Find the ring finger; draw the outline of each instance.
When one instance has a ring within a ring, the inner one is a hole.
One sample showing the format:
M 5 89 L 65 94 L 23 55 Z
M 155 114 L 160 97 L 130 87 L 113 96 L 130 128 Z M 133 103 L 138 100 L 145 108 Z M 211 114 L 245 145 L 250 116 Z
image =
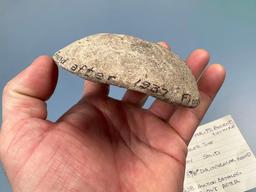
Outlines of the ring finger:
M 190 54 L 186 61 L 187 64 L 191 70 L 196 80 L 200 77 L 200 73 L 201 74 L 208 63 L 209 61 L 209 53 L 205 50 L 201 49 L 197 49 Z M 168 120 L 171 116 L 175 110 L 176 107 L 174 105 L 166 103 L 160 100 L 156 99 L 153 103 L 149 109 L 150 111 L 160 118 L 164 120 Z

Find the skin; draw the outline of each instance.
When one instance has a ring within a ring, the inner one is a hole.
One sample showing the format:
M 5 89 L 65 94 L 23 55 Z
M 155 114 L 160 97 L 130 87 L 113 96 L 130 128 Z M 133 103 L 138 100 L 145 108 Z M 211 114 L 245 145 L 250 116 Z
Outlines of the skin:
M 60 191 L 65 192 L 104 191 L 113 192 L 140 191 L 183 192 L 183 186 L 187 146 L 194 132 L 224 80 L 225 76 L 225 69 L 220 64 L 213 64 L 206 68 L 209 58 L 208 52 L 199 48 L 191 53 L 187 59 L 187 63 L 198 80 L 198 85 L 201 95 L 201 104 L 195 109 L 173 106 L 156 99 L 149 109 L 141 108 L 148 96 L 128 89 L 121 101 L 108 97 L 108 85 L 100 84 L 86 81 L 82 98 L 56 122 L 47 121 L 47 110 L 45 101 L 53 94 L 58 78 L 58 70 L 52 59 L 47 56 L 41 56 L 34 60 L 31 65 L 6 84 L 3 93 L 3 120 L 0 135 L 0 157 L 7 176 L 14 192 L 43 192 Z M 159 43 L 168 49 L 168 44 L 164 42 Z

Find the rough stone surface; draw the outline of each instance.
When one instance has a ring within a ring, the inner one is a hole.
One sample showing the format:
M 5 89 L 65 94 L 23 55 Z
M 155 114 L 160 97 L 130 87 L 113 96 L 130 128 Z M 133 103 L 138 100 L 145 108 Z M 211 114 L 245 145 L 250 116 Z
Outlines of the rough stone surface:
M 54 61 L 63 68 L 81 77 L 92 81 L 115 85 L 121 87 L 142 92 L 155 97 L 169 103 L 180 104 L 189 107 L 195 107 L 200 103 L 199 94 L 196 81 L 190 70 L 182 59 L 172 52 L 158 44 L 142 40 L 138 38 L 127 35 L 119 34 L 99 33 L 101 34 L 92 35 L 76 41 L 72 43 L 55 53 L 53 57 Z

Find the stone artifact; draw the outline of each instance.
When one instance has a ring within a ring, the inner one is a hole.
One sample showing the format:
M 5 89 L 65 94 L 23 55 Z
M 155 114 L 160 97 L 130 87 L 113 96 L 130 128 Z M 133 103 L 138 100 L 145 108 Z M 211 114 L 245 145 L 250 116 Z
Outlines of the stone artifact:
M 101 34 L 92 35 L 76 41 L 72 43 L 55 53 L 53 57 L 54 61 L 63 68 L 85 79 L 97 82 L 115 85 L 147 94 L 169 103 L 180 104 L 189 107 L 196 107 L 200 101 L 197 83 L 190 70 L 182 59 L 172 52 L 160 45 L 155 43 L 145 41 L 138 38 L 127 35 L 119 34 L 99 33 Z

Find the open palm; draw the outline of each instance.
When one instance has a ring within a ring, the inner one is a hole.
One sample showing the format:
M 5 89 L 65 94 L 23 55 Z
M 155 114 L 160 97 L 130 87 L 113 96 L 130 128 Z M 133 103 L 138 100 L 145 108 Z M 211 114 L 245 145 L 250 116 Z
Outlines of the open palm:
M 57 191 L 109 191 L 113 192 L 138 191 L 167 191 L 182 192 L 184 176 L 187 145 L 211 102 L 224 80 L 225 70 L 219 65 L 212 65 L 204 70 L 210 57 L 206 51 L 200 49 L 195 51 L 188 57 L 187 62 L 196 78 L 200 77 L 198 84 L 201 94 L 201 103 L 196 109 L 173 106 L 156 99 L 149 109 L 141 108 L 146 99 L 146 95 L 128 90 L 121 101 L 108 97 L 108 86 L 101 84 L 86 81 L 85 89 L 82 99 L 68 111 L 56 122 L 47 121 L 47 111 L 45 102 L 53 93 L 57 80 L 57 68 L 52 59 L 46 56 L 39 57 L 26 69 L 8 83 L 4 90 L 3 97 L 3 120 L 0 138 L 0 157 L 14 192 Z

